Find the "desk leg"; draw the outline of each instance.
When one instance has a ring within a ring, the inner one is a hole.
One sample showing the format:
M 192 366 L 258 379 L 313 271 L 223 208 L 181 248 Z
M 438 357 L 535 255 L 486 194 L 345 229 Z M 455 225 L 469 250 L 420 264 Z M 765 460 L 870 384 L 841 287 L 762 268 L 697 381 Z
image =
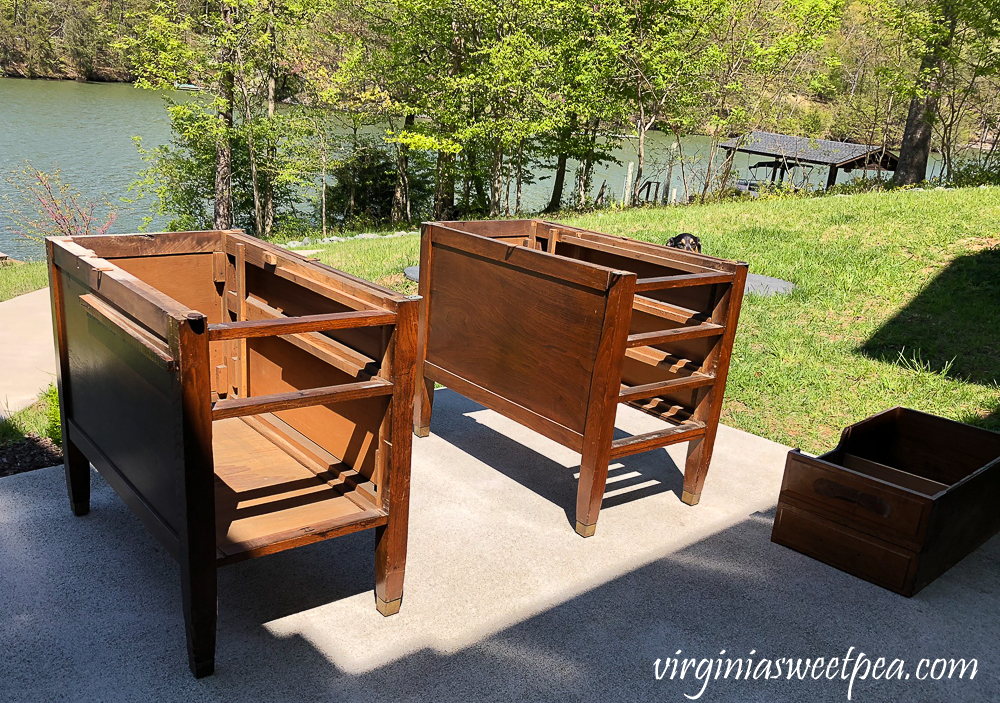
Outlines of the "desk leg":
M 82 516 L 88 514 L 90 507 L 90 465 L 88 460 L 64 432 L 63 437 L 63 447 L 65 474 L 70 502 L 73 513 L 77 516 Z

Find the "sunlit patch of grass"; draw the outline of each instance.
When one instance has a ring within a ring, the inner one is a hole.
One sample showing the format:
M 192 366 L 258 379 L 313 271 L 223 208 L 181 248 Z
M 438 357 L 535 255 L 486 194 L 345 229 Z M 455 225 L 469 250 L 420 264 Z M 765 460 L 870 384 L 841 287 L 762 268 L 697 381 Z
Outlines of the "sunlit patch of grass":
M 4 416 L 0 420 L 0 449 L 13 444 L 29 436 L 46 437 L 61 445 L 61 431 L 58 400 L 57 392 L 54 385 L 50 385 L 48 389 L 42 392 L 36 402 L 27 407 Z
M 11 298 L 43 288 L 48 285 L 46 262 L 30 262 L 0 263 L 0 303 Z
M 992 249 L 1000 216 L 1000 188 L 945 191 L 871 193 L 849 197 L 723 203 L 698 207 L 642 209 L 613 213 L 594 213 L 572 219 L 570 224 L 661 243 L 683 231 L 700 236 L 706 254 L 748 261 L 751 271 L 792 281 L 798 288 L 791 296 L 745 298 L 730 374 L 723 422 L 813 452 L 832 448 L 842 427 L 898 404 L 1000 430 L 1000 388 L 989 379 L 1000 380 L 1000 308 L 995 293 L 1000 271 L 989 272 L 989 265 L 968 266 L 957 280 L 938 287 L 938 302 L 920 307 L 921 317 L 906 308 L 958 258 Z M 880 358 L 871 358 L 859 349 L 901 311 L 909 345 L 891 349 Z M 978 305 L 960 305 L 951 301 L 970 291 L 982 290 Z M 926 351 L 939 345 L 945 330 L 949 336 L 946 353 L 931 358 Z M 960 369 L 973 369 L 979 381 L 973 383 Z M 993 348 L 996 355 L 973 352 Z
M 417 284 L 403 277 L 403 268 L 419 264 L 419 234 L 400 237 L 388 237 L 356 240 L 339 243 L 317 245 L 321 251 L 316 255 L 322 262 L 351 274 L 406 294 L 416 294 Z

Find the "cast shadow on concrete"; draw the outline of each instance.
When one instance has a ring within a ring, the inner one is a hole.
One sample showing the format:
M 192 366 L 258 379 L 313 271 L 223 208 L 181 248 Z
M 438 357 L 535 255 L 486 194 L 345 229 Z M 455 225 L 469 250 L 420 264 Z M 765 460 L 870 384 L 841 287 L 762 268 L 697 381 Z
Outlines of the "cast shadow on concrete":
M 448 389 L 437 389 L 435 393 L 431 432 L 465 453 L 562 508 L 570 525 L 575 526 L 579 464 L 569 468 L 476 420 L 469 414 L 485 410 L 483 406 Z M 669 491 L 681 498 L 683 486 L 683 473 L 665 450 L 660 449 L 613 460 L 609 468 L 607 491 L 601 509 L 610 508 Z M 616 428 L 614 438 L 628 437 L 628 433 Z
M 94 512 L 83 519 L 68 517 L 48 533 L 6 530 L 0 548 L 7 559 L 28 549 L 50 588 L 28 593 L 13 580 L 30 576 L 25 567 L 0 574 L 7 605 L 0 626 L 5 653 L 0 669 L 8 700 L 307 701 L 585 701 L 684 700 L 702 687 L 698 681 L 654 677 L 654 661 L 671 657 L 716 658 L 843 657 L 851 647 L 872 657 L 904 658 L 911 672 L 920 657 L 977 657 L 979 675 L 971 681 L 856 681 L 853 700 L 995 700 L 1000 690 L 995 632 L 1000 628 L 1000 593 L 996 586 L 1000 539 L 993 539 L 911 600 L 903 598 L 769 542 L 773 511 L 763 511 L 645 563 L 602 576 L 580 574 L 586 590 L 567 584 L 566 598 L 467 642 L 468 632 L 446 632 L 422 622 L 419 646 L 398 658 L 381 654 L 380 642 L 390 652 L 394 643 L 291 632 L 279 637 L 265 624 L 371 590 L 371 541 L 356 534 L 220 570 L 220 617 L 216 675 L 196 682 L 187 671 L 176 564 L 163 552 L 149 559 L 153 541 L 115 495 L 97 479 Z M 703 701 L 846 701 L 847 680 L 711 680 Z M 112 558 L 91 562 L 64 554 L 66 529 L 113 546 Z M 473 589 L 487 589 L 509 575 L 486 563 L 468 578 Z M 368 647 L 368 665 L 354 671 L 338 653 Z M 478 616 L 499 623 L 512 605 L 498 601 Z M 470 616 L 467 628 L 475 632 L 484 624 Z M 43 502 L 49 496 L 25 494 L 18 498 Z M 392 620 L 406 626 L 404 610 Z
M 922 366 L 960 380 L 991 386 L 1000 381 L 1000 287 L 1000 247 L 958 257 L 939 273 L 904 307 L 893 317 L 886 322 L 858 349 L 859 353 L 877 360 L 911 367 Z
M 698 680 L 655 680 L 653 663 L 681 653 L 684 658 L 736 659 L 844 657 L 852 646 L 870 657 L 903 658 L 912 671 L 920 657 L 978 657 L 979 676 L 970 681 L 888 681 L 857 680 L 852 699 L 869 701 L 930 700 L 994 700 L 1000 691 L 996 677 L 988 675 L 1000 664 L 992 635 L 1000 625 L 1000 595 L 995 588 L 1000 539 L 992 540 L 914 598 L 904 598 L 769 542 L 773 511 L 764 511 L 680 550 L 610 580 L 457 651 L 450 651 L 446 636 L 429 636 L 426 647 L 360 674 L 349 674 L 300 634 L 256 642 L 275 677 L 265 680 L 246 659 L 236 660 L 221 649 L 218 680 L 221 685 L 258 680 L 254 694 L 309 701 L 327 695 L 348 701 L 413 701 L 684 700 L 703 686 Z M 710 680 L 703 699 L 714 701 L 846 700 L 848 681 L 807 680 Z M 266 584 L 284 573 L 277 562 L 265 566 L 258 585 L 242 594 L 240 601 L 267 598 L 271 590 Z M 475 578 L 504 578 L 486 569 Z M 232 604 L 234 614 L 246 602 Z M 311 587 L 323 586 L 319 576 Z

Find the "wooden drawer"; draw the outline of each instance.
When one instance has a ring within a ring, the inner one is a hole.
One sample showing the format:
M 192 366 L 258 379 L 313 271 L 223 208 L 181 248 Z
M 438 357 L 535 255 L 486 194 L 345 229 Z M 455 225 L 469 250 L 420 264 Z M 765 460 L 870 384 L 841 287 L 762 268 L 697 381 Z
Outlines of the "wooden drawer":
M 931 500 L 925 497 L 825 461 L 806 456 L 798 452 L 789 452 L 782 488 L 782 497 L 809 503 L 817 514 L 911 548 L 916 548 L 926 529 Z
M 883 541 L 869 535 L 788 505 L 779 505 L 775 520 L 772 541 L 800 552 L 830 565 L 893 591 L 903 592 L 916 567 L 916 553 Z
M 795 450 L 789 452 L 771 540 L 906 596 L 912 596 L 1000 530 L 1000 434 L 904 408 L 893 408 L 846 428 L 836 449 L 814 458 Z

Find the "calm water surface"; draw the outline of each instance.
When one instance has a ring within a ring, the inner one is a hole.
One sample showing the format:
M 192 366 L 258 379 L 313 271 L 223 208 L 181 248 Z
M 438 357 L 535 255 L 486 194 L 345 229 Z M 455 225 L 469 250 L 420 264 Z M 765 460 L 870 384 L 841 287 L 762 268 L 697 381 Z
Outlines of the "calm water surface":
M 28 162 L 40 170 L 48 172 L 60 170 L 63 179 L 86 198 L 106 197 L 119 205 L 119 213 L 113 229 L 118 232 L 135 231 L 149 212 L 149 203 L 130 205 L 120 201 L 144 165 L 131 138 L 140 135 L 147 148 L 163 143 L 169 138 L 169 121 L 160 95 L 124 84 L 87 84 L 68 81 L 47 81 L 0 78 L 0 250 L 18 259 L 42 258 L 42 246 L 18 235 L 3 195 L 11 195 L 7 177 Z

